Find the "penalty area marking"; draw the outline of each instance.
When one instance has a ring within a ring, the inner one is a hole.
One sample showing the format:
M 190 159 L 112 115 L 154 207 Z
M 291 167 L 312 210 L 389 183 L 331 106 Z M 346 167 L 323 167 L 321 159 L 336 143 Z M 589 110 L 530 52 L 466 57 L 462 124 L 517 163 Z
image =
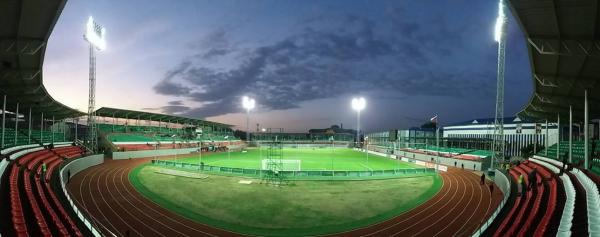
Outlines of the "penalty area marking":
M 373 169 L 368 166 L 364 165 L 365 164 L 360 163 L 360 165 L 366 168 L 370 171 L 373 171 Z
M 155 173 L 166 175 L 176 176 L 189 178 L 200 179 L 204 179 L 208 178 L 208 175 L 196 173 L 189 172 L 176 170 L 166 169 L 159 169 L 154 171 L 157 172 Z

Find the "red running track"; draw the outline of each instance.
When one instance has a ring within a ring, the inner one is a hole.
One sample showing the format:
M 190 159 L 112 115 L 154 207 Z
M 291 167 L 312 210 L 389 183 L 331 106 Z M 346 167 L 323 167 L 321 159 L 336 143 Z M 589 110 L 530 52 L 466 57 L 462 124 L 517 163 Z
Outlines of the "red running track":
M 124 236 L 128 230 L 130 236 L 240 236 L 238 234 L 199 223 L 186 218 L 163 208 L 139 194 L 128 180 L 128 173 L 135 167 L 150 160 L 148 159 L 112 161 L 107 159 L 104 164 L 87 169 L 73 177 L 68 186 L 71 196 L 81 209 L 85 210 L 92 215 L 93 220 L 103 233 L 107 234 L 112 233 L 118 236 Z M 423 204 L 394 218 L 371 226 L 336 234 L 336 236 L 469 236 L 487 219 L 500 203 L 502 195 L 496 186 L 494 194 L 490 195 L 488 186 L 479 185 L 479 176 L 471 172 L 449 167 L 449 171 L 441 174 L 444 184 L 438 194 Z

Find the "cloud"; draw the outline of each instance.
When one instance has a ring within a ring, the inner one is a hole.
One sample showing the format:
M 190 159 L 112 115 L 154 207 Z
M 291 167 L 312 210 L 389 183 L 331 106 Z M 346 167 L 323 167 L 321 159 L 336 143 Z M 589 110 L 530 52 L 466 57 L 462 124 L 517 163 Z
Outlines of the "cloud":
M 191 107 L 179 105 L 168 105 L 160 108 L 162 112 L 169 114 L 181 114 L 189 111 Z
M 303 29 L 280 40 L 261 46 L 236 50 L 232 50 L 226 37 L 227 33 L 221 29 L 209 35 L 203 44 L 208 47 L 200 50 L 201 59 L 210 59 L 221 55 L 236 53 L 241 60 L 239 64 L 227 69 L 218 68 L 206 64 L 202 61 L 185 59 L 178 65 L 168 71 L 160 82 L 154 86 L 155 91 L 160 94 L 181 97 L 191 101 L 199 102 L 202 106 L 191 108 L 181 108 L 163 107 L 163 111 L 175 111 L 193 116 L 212 116 L 241 111 L 239 107 L 240 96 L 249 94 L 256 98 L 261 107 L 268 110 L 279 110 L 297 108 L 301 102 L 318 99 L 337 97 L 345 94 L 366 93 L 384 90 L 404 96 L 422 95 L 449 96 L 458 97 L 487 93 L 488 73 L 476 68 L 454 68 L 450 70 L 438 67 L 439 54 L 451 54 L 451 48 L 431 45 L 441 37 L 430 32 L 445 32 L 451 34 L 444 24 L 425 27 L 400 17 L 402 10 L 390 10 L 388 14 L 394 21 L 390 24 L 384 26 L 365 18 L 349 15 L 342 17 L 334 27 L 320 27 L 315 20 L 307 23 Z M 462 36 L 451 36 L 446 40 L 453 41 L 460 40 Z M 401 33 L 390 34 L 391 29 Z
M 170 105 L 183 105 L 183 102 L 180 100 L 174 100 L 176 101 L 171 101 L 167 103 Z

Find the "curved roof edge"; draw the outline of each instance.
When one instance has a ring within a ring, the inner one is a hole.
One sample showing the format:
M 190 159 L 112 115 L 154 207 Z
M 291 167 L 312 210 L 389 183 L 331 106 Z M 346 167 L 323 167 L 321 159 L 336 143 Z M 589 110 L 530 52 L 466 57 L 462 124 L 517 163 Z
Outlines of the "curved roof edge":
M 0 30 L 0 101 L 6 96 L 6 110 L 16 112 L 18 104 L 20 114 L 27 114 L 30 109 L 33 116 L 42 114 L 47 118 L 53 117 L 57 120 L 82 116 L 86 114 L 63 104 L 53 99 L 44 87 L 42 77 L 43 62 L 48 39 L 66 3 L 66 0 L 47 0 L 43 1 L 29 0 L 14 0 L 10 1 L 0 1 L 0 20 L 3 26 Z
M 567 118 L 572 108 L 574 120 L 583 120 L 584 114 L 584 97 L 586 89 L 588 93 L 588 102 L 589 118 L 600 118 L 600 93 L 594 93 L 600 90 L 600 10 L 598 0 L 561 1 L 547 0 L 531 1 L 509 0 L 508 6 L 525 36 L 532 74 L 533 92 L 528 102 L 518 114 L 520 117 L 538 121 L 556 121 L 558 117 Z
M 176 123 L 200 124 L 205 125 L 212 125 L 222 127 L 233 127 L 233 125 L 226 124 L 204 120 L 185 117 L 165 114 L 122 109 L 106 107 L 103 107 L 95 111 L 95 116 L 110 117 L 128 119 L 135 119 L 152 121 L 159 122 L 157 121 Z

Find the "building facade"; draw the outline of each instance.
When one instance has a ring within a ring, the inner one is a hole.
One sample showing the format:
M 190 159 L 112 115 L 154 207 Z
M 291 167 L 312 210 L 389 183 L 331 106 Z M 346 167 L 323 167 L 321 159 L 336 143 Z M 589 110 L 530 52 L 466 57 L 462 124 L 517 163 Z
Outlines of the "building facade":
M 504 119 L 504 134 L 506 145 L 506 149 L 505 154 L 509 156 L 521 156 L 521 148 L 536 143 L 545 147 L 550 146 L 556 143 L 558 139 L 558 131 L 556 123 L 548 123 L 548 128 L 545 123 L 538 123 L 523 120 L 517 117 L 508 117 Z M 467 140 L 474 141 L 478 140 L 487 141 L 492 141 L 494 130 L 494 118 L 486 118 L 484 119 L 476 119 L 455 124 L 443 127 L 443 136 L 444 140 L 449 142 L 454 141 Z M 539 147 L 537 150 L 541 150 Z

